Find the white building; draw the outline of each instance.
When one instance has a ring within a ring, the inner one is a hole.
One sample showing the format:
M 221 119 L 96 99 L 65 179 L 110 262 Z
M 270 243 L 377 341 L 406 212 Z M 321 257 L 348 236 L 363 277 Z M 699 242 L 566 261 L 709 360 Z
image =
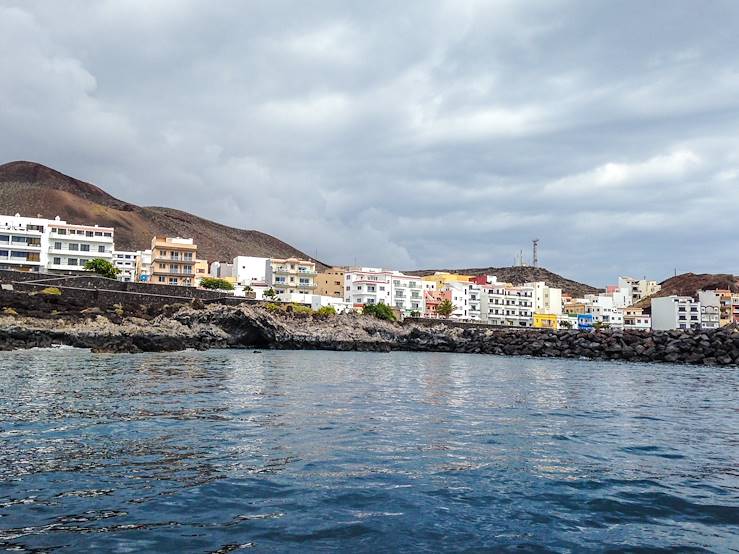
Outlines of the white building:
M 135 272 L 136 280 L 142 282 L 147 282 L 151 280 L 152 268 L 152 250 L 150 249 L 137 251 L 136 268 Z
M 253 283 L 266 283 L 266 276 L 267 266 L 269 259 L 263 257 L 239 256 L 233 259 L 232 270 L 233 276 L 238 284 L 244 286 L 252 286 Z
M 651 301 L 652 330 L 658 330 L 685 329 L 699 329 L 701 325 L 701 304 L 690 297 L 672 295 L 672 296 L 653 298 Z
M 637 279 L 626 276 L 620 276 L 618 279 L 618 288 L 625 288 L 629 291 L 630 299 L 629 305 L 631 305 L 638 302 L 644 298 L 660 291 L 662 287 L 655 280 Z
M 646 331 L 652 328 L 651 316 L 648 314 L 644 314 L 642 308 L 635 308 L 632 307 L 624 309 L 624 329 L 630 329 Z
M 267 261 L 265 278 L 267 285 L 271 286 L 277 294 L 294 293 L 313 294 L 316 288 L 315 279 L 317 273 L 314 261 L 291 257 L 283 259 L 272 258 Z
M 48 264 L 48 240 L 49 234 L 48 227 L 49 221 L 45 219 L 22 217 L 18 213 L 14 216 L 0 215 L 0 269 L 36 272 L 45 272 Z
M 396 271 L 385 270 L 378 268 L 360 267 L 362 268 L 351 268 L 344 274 L 345 286 L 345 301 L 354 306 L 360 307 L 366 304 L 376 304 L 383 303 L 398 309 L 405 315 L 410 315 L 414 312 L 424 313 L 423 293 L 424 289 L 423 282 L 420 277 L 408 276 Z
M 49 221 L 49 233 L 48 270 L 67 271 L 81 271 L 87 261 L 98 258 L 113 262 L 114 236 L 114 229 L 110 227 L 100 227 L 96 225 L 87 225 L 69 224 L 57 217 L 53 221 Z
M 137 261 L 141 251 L 116 251 L 113 252 L 113 263 L 116 268 L 120 270 L 117 279 L 126 282 L 131 282 L 136 280 Z
M 525 283 L 523 287 L 532 289 L 533 309 L 534 313 L 560 315 L 562 312 L 562 290 L 558 288 L 554 288 L 547 286 L 545 282 L 535 282 Z
M 507 284 L 500 283 L 483 287 L 488 293 L 482 297 L 481 314 L 483 321 L 496 325 L 519 327 L 533 327 L 534 301 L 534 289 L 526 286 L 512 286 Z M 487 296 L 487 302 L 483 299 Z
M 714 291 L 698 291 L 698 300 L 700 304 L 701 318 L 701 329 L 716 329 L 720 327 L 721 300 L 720 295 Z

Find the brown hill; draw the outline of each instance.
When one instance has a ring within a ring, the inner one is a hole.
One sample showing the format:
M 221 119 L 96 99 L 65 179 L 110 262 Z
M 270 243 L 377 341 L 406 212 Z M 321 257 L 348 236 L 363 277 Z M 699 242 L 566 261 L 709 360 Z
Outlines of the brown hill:
M 499 267 L 456 269 L 432 269 L 409 271 L 405 273 L 420 276 L 431 275 L 436 272 L 450 272 L 471 275 L 495 275 L 499 281 L 520 284 L 527 282 L 544 281 L 550 286 L 562 289 L 564 293 L 568 293 L 575 297 L 580 297 L 586 294 L 593 294 L 599 292 L 597 288 L 565 278 L 544 268 L 537 268 L 525 266 L 515 266 L 511 267 Z
M 684 273 L 670 278 L 660 283 L 662 290 L 651 296 L 643 299 L 635 305 L 638 307 L 650 308 L 652 298 L 674 295 L 697 297 L 698 290 L 706 290 L 727 289 L 733 292 L 739 292 L 739 277 L 731 274 L 704 274 Z
M 117 199 L 95 185 L 75 179 L 38 163 L 18 161 L 0 165 L 0 213 L 9 214 L 19 213 L 24 216 L 53 218 L 57 215 L 70 223 L 93 223 L 114 227 L 116 248 L 122 250 L 149 249 L 153 235 L 193 238 L 198 247 L 199 256 L 212 261 L 229 261 L 238 255 L 269 257 L 285 257 L 296 256 L 307 260 L 312 258 L 290 245 L 270 235 L 254 230 L 235 229 L 179 210 L 159 207 L 142 207 Z

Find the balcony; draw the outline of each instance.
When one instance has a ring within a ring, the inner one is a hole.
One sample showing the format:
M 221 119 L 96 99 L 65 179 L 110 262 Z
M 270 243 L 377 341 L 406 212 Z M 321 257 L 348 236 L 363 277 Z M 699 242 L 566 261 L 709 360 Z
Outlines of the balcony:
M 313 276 L 317 275 L 317 272 L 313 270 L 308 270 L 292 269 L 285 267 L 281 266 L 279 267 L 273 268 L 272 272 L 275 274 L 286 275 L 298 275 Z

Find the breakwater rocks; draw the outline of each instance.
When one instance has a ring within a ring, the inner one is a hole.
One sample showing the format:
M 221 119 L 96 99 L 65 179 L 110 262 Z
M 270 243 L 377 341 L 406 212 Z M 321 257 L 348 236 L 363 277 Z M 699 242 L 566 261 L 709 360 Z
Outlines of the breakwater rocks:
M 88 348 L 101 352 L 171 351 L 185 349 L 232 348 L 314 349 L 335 350 L 382 351 L 396 350 L 493 354 L 521 356 L 555 357 L 733 366 L 739 365 L 739 332 L 734 330 L 649 332 L 608 330 L 592 332 L 450 326 L 442 323 L 431 325 L 407 321 L 403 324 L 390 323 L 365 316 L 350 314 L 322 318 L 300 313 L 273 313 L 259 306 L 200 305 L 171 307 L 153 319 L 102 313 L 98 310 L 60 318 L 37 318 L 8 313 L 0 314 L 0 350 L 48 346 L 59 344 Z

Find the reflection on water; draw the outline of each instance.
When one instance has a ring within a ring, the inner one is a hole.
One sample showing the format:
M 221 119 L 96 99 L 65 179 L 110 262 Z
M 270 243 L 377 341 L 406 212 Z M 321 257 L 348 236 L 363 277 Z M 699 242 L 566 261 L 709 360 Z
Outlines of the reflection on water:
M 112 356 L 72 350 L 3 353 L 0 363 L 0 546 L 16 551 L 126 551 L 229 552 L 243 549 L 321 551 L 328 549 L 371 551 L 385 550 L 546 549 L 557 552 L 643 547 L 698 551 L 736 550 L 739 520 L 739 378 L 735 370 L 441 354 L 217 351 Z

